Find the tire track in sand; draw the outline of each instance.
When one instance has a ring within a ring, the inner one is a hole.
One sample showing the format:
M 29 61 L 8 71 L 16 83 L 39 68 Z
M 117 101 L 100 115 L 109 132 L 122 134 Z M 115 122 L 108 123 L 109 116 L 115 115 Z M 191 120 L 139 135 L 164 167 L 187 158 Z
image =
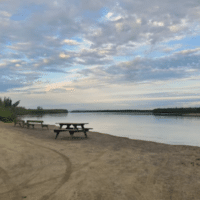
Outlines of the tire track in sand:
M 11 180 L 11 179 L 6 171 L 5 169 L 4 171 L 4 169 L 0 167 L 0 177 L 3 181 L 3 183 L 7 186 L 5 187 L 9 188 L 9 196 L 8 194 L 6 195 L 10 197 L 10 199 L 15 200 L 21 200 L 22 196 L 22 195 L 18 186 L 14 184 Z M 3 198 L 5 199 L 5 195 L 7 192 L 5 193 L 1 193 L 0 195 L 0 199 L 4 199 Z
M 57 192 L 57 190 L 65 184 L 68 180 L 69 179 L 72 172 L 72 165 L 69 158 L 63 154 L 53 149 L 46 147 L 42 145 L 35 144 L 34 142 L 30 142 L 22 139 L 21 142 L 22 142 L 23 140 L 24 144 L 30 143 L 28 144 L 35 146 L 33 147 L 38 147 L 42 149 L 46 149 L 50 151 L 55 153 L 62 158 L 64 162 L 66 167 L 65 172 L 61 175 L 62 177 L 60 181 L 58 182 L 56 186 L 40 198 L 39 200 L 47 200 L 51 197 L 50 196 Z M 4 184 L 8 188 L 9 192 L 5 192 L 2 194 L 0 194 L 0 197 L 5 195 L 10 197 L 10 199 L 15 200 L 20 200 L 22 199 L 21 190 L 26 189 L 27 184 L 28 184 L 32 177 L 29 177 L 29 180 L 23 181 L 25 182 L 20 185 L 23 187 L 18 186 L 15 184 L 13 182 L 6 171 L 2 168 L 0 166 L 0 177 L 2 180 Z
M 0 194 L 0 198 L 2 195 L 2 197 L 7 195 L 7 196 L 11 197 L 12 200 L 21 200 L 23 195 L 22 196 L 20 190 L 26 189 L 28 185 L 28 187 L 36 186 L 36 185 L 47 182 L 51 180 L 54 181 L 60 177 L 62 177 L 62 178 L 57 185 L 46 194 L 41 197 L 40 200 L 46 200 L 50 198 L 50 196 L 54 194 L 63 185 L 67 182 L 72 172 L 72 168 L 71 165 L 72 165 L 69 158 L 63 154 L 55 150 L 41 145 L 35 144 L 31 142 L 25 142 L 35 146 L 49 150 L 59 155 L 64 160 L 66 167 L 64 174 L 63 174 L 58 177 L 51 178 L 44 181 L 32 184 L 30 184 L 28 183 L 39 174 L 45 167 L 41 167 L 40 170 L 33 174 L 27 179 L 20 184 L 18 185 L 20 186 L 15 185 L 10 179 L 10 178 L 7 173 L 4 169 L 0 167 L 0 179 L 1 177 L 3 181 L 7 188 L 9 188 L 9 190 Z
M 46 194 L 41 197 L 40 200 L 46 200 L 50 198 L 50 196 L 51 196 L 57 192 L 68 180 L 69 179 L 72 172 L 72 166 L 71 162 L 69 158 L 63 154 L 53 149 L 46 147 L 45 147 L 41 145 L 35 144 L 31 142 L 28 142 L 28 143 L 38 147 L 46 149 L 51 151 L 59 155 L 64 161 L 66 165 L 66 169 L 61 180 L 60 181 L 54 188 L 55 189 L 51 189 L 51 191 L 50 191 Z

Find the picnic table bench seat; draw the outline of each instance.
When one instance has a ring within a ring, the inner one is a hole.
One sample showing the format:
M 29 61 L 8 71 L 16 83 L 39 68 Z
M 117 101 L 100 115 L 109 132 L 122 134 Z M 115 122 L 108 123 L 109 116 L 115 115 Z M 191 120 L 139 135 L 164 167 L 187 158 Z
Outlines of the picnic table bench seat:
M 76 132 L 84 132 L 86 139 L 87 137 L 87 133 L 90 129 L 94 129 L 92 128 L 83 128 L 85 129 L 77 128 L 70 128 L 66 129 L 54 129 L 54 131 L 56 134 L 55 140 L 57 138 L 60 132 L 69 131 L 69 132 L 71 136 Z
M 48 124 L 41 124 L 42 128 L 45 127 L 47 127 L 48 130 Z

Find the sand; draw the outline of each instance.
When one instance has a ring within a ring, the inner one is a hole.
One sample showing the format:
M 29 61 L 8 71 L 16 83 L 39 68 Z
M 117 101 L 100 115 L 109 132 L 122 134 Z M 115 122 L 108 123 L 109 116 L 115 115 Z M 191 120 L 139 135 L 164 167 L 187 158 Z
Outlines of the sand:
M 200 199 L 200 147 L 170 145 L 146 141 L 128 139 L 95 132 L 88 133 L 88 139 L 84 139 L 83 133 L 76 133 L 77 139 L 71 139 L 67 132 L 60 133 L 59 137 L 55 140 L 54 126 L 50 126 L 50 130 L 43 129 L 39 126 L 33 129 L 22 128 L 18 126 L 14 127 L 13 124 L 5 124 L 0 121 L 0 200 L 19 200 L 23 199 L 32 200 L 166 200 L 187 200 Z

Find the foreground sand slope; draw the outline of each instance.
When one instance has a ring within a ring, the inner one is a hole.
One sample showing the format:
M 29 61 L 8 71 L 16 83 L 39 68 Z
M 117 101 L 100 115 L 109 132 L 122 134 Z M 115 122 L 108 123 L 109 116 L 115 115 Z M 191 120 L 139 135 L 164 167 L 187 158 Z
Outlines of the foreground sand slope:
M 166 200 L 170 199 L 181 200 L 187 200 L 200 199 L 200 148 L 188 146 L 176 146 L 116 137 L 104 134 L 92 132 L 88 134 L 90 138 L 84 139 L 79 138 L 71 140 L 67 133 L 60 134 L 57 140 L 54 139 L 55 135 L 53 132 L 54 126 L 50 126 L 50 130 L 42 130 L 39 126 L 33 130 L 19 127 L 15 127 L 11 124 L 4 124 L 0 122 L 0 200 L 17 200 L 25 198 L 28 200 L 121 200 L 125 199 L 130 200 Z

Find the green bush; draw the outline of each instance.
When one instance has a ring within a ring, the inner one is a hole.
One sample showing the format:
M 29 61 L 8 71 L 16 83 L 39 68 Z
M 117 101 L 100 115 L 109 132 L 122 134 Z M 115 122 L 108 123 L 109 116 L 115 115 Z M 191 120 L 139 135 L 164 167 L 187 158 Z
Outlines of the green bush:
M 16 115 L 15 114 L 12 110 L 12 109 L 7 108 L 3 107 L 0 107 L 0 121 L 2 121 L 6 123 L 11 123 L 16 119 Z

